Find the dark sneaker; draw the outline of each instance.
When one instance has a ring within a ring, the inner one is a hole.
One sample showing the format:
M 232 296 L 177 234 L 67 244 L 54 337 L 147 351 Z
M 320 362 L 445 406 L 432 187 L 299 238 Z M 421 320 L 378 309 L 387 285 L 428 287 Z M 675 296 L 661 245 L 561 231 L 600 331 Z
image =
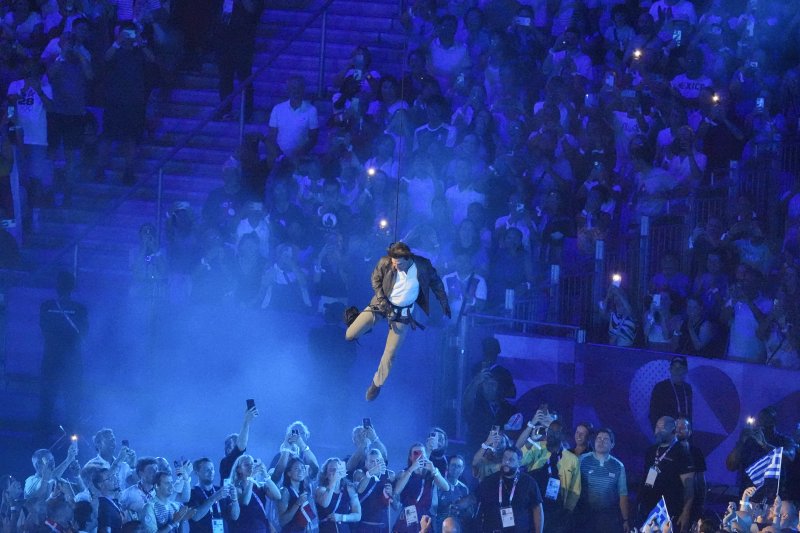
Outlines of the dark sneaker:
M 355 306 L 351 306 L 346 308 L 344 312 L 344 322 L 348 328 L 356 319 L 360 313 L 359 309 Z
M 366 392 L 365 396 L 366 400 L 371 402 L 377 398 L 380 392 L 381 387 L 375 385 L 374 382 L 371 382 L 369 387 Z

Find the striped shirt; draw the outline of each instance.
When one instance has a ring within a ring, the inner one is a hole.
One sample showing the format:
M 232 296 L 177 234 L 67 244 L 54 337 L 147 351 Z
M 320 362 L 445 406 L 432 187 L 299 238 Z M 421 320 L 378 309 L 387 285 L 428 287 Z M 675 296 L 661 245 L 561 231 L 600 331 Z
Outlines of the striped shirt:
M 611 455 L 604 461 L 598 459 L 593 452 L 580 456 L 580 464 L 583 495 L 592 511 L 618 509 L 620 496 L 627 496 L 627 483 L 624 465 L 617 459 Z

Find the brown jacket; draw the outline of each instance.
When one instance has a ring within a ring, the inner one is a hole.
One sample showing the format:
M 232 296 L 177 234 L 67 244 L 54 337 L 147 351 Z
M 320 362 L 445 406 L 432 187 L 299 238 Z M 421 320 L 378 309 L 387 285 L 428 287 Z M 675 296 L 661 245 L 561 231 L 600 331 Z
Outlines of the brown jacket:
M 411 255 L 417 268 L 417 274 L 419 285 L 419 293 L 415 303 L 427 314 L 429 314 L 429 290 L 432 290 L 442 307 L 445 314 L 449 313 L 450 309 L 443 283 L 429 260 L 421 256 Z M 397 270 L 393 268 L 390 256 L 384 256 L 378 262 L 372 273 L 371 279 L 372 287 L 375 293 L 371 301 L 370 306 L 386 314 L 389 296 L 394 286 Z

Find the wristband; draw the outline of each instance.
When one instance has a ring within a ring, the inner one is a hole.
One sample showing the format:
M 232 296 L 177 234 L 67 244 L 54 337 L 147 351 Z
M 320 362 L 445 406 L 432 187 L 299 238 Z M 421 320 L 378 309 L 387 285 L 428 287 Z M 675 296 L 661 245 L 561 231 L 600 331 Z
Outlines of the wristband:
M 532 446 L 535 445 L 535 441 L 533 441 L 529 436 L 526 440 L 527 443 Z
M 487 445 L 486 443 L 482 443 L 481 446 L 481 448 L 485 450 L 489 450 L 492 449 L 492 446 Z

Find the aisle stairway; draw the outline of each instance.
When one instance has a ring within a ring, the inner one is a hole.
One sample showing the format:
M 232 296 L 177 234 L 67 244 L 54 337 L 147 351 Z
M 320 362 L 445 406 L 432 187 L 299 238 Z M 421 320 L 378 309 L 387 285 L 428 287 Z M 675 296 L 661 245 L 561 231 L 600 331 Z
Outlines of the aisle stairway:
M 156 219 L 156 167 L 171 149 L 213 112 L 218 103 L 216 67 L 206 63 L 201 73 L 181 74 L 177 87 L 166 97 L 154 92 L 149 114 L 156 117 L 153 133 L 140 148 L 134 173 L 141 180 L 149 176 L 149 181 L 110 215 L 103 214 L 131 189 L 120 184 L 118 170 L 122 162 L 114 159 L 103 183 L 85 182 L 77 184 L 71 208 L 42 209 L 37 230 L 27 235 L 22 248 L 23 270 L 40 270 L 39 275 L 26 277 L 6 291 L 7 317 L 5 346 L 0 346 L 0 357 L 4 356 L 0 370 L 0 402 L 21 407 L 6 409 L 0 419 L 0 432 L 21 428 L 21 422 L 33 420 L 41 345 L 38 327 L 38 303 L 48 295 L 55 270 L 78 268 L 78 293 L 90 306 L 124 294 L 127 280 L 129 250 L 136 244 L 139 225 Z M 398 0 L 334 0 L 327 17 L 325 76 L 321 99 L 315 99 L 323 123 L 330 108 L 327 89 L 334 74 L 344 68 L 355 45 L 364 44 L 370 48 L 376 68 L 399 76 L 403 55 L 402 38 L 397 21 Z M 163 201 L 166 208 L 179 199 L 189 201 L 196 214 L 210 190 L 222 184 L 218 174 L 224 161 L 237 149 L 239 133 L 239 122 L 210 121 L 163 169 Z M 266 132 L 265 122 L 272 105 L 284 99 L 284 83 L 289 75 L 298 74 L 305 78 L 310 99 L 319 94 L 318 83 L 322 18 L 313 23 L 257 80 L 254 120 L 245 130 Z M 268 3 L 258 34 L 255 67 L 266 64 L 271 54 L 285 45 L 289 38 L 322 3 L 285 0 L 284 5 Z M 114 352 L 112 347 L 104 346 L 102 351 L 88 349 L 91 358 Z M 87 229 L 91 229 L 74 248 L 64 248 Z M 6 402 L 10 397 L 23 401 Z

